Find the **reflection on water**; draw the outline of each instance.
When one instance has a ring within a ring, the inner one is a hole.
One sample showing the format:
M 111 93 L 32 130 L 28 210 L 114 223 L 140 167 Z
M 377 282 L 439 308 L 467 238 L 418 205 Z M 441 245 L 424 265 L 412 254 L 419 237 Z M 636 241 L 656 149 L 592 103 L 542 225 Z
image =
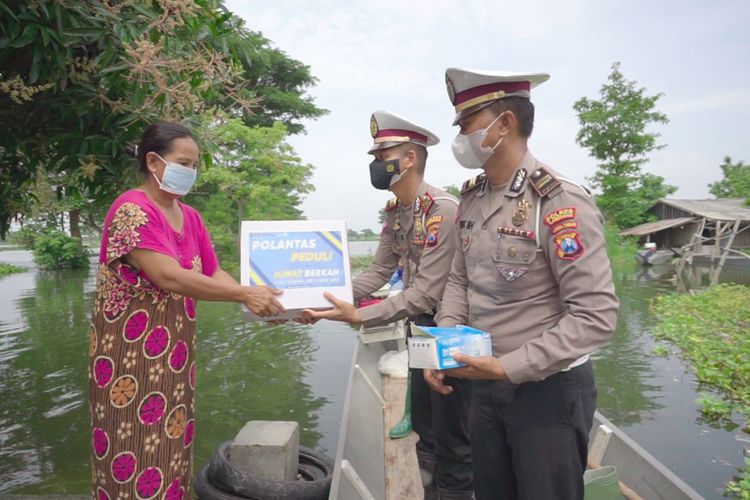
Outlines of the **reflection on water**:
M 89 436 L 86 361 L 88 345 L 86 333 L 94 279 L 87 271 L 41 272 L 32 271 L 0 279 L 0 439 L 0 492 L 34 493 L 87 493 L 89 480 L 88 456 Z M 293 324 L 275 327 L 245 322 L 237 305 L 204 303 L 199 308 L 196 464 L 204 464 L 218 443 L 231 438 L 248 419 L 298 420 L 303 443 L 334 455 L 354 337 L 352 330 L 344 325 L 322 322 L 312 328 Z M 697 384 L 671 345 L 653 341 L 649 329 L 653 322 L 648 305 L 652 297 L 675 289 L 672 269 L 634 268 L 617 272 L 615 279 L 621 302 L 620 323 L 611 343 L 595 356 L 600 411 L 707 498 L 720 498 L 720 490 L 742 464 L 742 449 L 749 437 L 738 430 L 714 429 L 698 421 Z M 655 344 L 667 345 L 674 354 L 664 358 L 652 355 Z M 733 270 L 732 281 L 747 281 L 747 274 Z
M 693 374 L 683 363 L 676 348 L 669 343 L 656 341 L 650 334 L 654 320 L 648 304 L 657 295 L 674 292 L 678 285 L 672 265 L 652 267 L 635 267 L 615 273 L 614 279 L 621 302 L 618 326 L 610 343 L 595 356 L 600 411 L 702 495 L 707 498 L 722 498 L 721 492 L 725 484 L 743 464 L 743 449 L 747 444 L 748 435 L 734 428 L 719 429 L 703 423 L 700 418 L 699 406 L 695 401 L 705 388 L 700 388 Z M 691 278 L 680 284 L 690 289 L 708 285 L 709 269 L 690 268 Z M 750 284 L 750 274 L 746 269 L 726 268 L 720 281 Z M 654 355 L 655 345 L 667 346 L 671 353 L 667 358 Z

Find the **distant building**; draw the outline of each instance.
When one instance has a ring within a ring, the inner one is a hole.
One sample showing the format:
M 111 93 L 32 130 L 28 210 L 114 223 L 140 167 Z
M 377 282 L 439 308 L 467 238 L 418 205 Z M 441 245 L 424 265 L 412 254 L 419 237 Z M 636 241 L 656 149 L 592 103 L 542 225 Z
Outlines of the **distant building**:
M 693 251 L 697 254 L 709 253 L 708 247 L 715 247 L 717 235 L 720 246 L 724 247 L 733 233 L 735 233 L 731 248 L 736 249 L 750 249 L 750 208 L 744 199 L 680 200 L 672 199 L 661 199 L 649 210 L 658 220 L 633 227 L 622 231 L 620 235 L 644 238 L 646 242 L 654 242 L 659 248 L 678 249 L 686 245 L 694 244 Z

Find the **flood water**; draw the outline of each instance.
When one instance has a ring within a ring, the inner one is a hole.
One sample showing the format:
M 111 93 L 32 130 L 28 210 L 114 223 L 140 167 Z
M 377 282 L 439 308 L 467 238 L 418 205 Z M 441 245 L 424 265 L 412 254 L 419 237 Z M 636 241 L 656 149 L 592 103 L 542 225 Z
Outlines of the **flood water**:
M 87 328 L 94 285 L 94 271 L 41 272 L 35 269 L 24 252 L 0 252 L 0 260 L 30 266 L 30 271 L 0 279 L 0 493 L 89 493 L 89 427 L 86 368 L 88 347 Z M 302 443 L 334 455 L 348 371 L 355 339 L 354 330 L 344 325 L 324 321 L 312 327 L 290 324 L 275 327 L 245 322 L 237 305 L 202 302 L 198 313 L 198 361 L 196 465 L 203 465 L 219 442 L 232 438 L 246 420 L 294 420 L 300 423 Z M 654 356 L 649 302 L 654 296 L 675 290 L 673 273 L 660 274 L 635 267 L 617 272 L 615 278 L 622 305 L 619 326 L 610 345 L 596 355 L 595 364 L 600 395 L 599 410 L 706 498 L 721 498 L 721 489 L 742 464 L 743 449 L 750 446 L 750 436 L 737 429 L 714 428 L 701 422 L 696 402 L 699 392 L 694 376 L 682 363 L 675 347 L 662 343 L 673 353 L 666 357 Z M 354 242 L 352 254 L 372 251 L 374 243 Z M 750 284 L 748 273 L 733 273 L 727 279 Z

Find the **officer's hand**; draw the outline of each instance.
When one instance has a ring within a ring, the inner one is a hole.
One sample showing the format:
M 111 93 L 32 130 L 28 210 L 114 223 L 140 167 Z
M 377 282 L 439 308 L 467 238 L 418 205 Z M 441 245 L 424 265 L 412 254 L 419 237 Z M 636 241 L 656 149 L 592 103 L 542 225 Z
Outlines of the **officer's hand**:
M 440 394 L 446 395 L 451 393 L 454 389 L 449 385 L 443 383 L 445 376 L 444 372 L 428 369 L 424 369 L 423 373 L 425 381 L 432 390 Z
M 353 304 L 340 300 L 328 292 L 324 292 L 324 296 L 333 306 L 333 308 L 325 310 L 304 309 L 303 313 L 303 317 L 316 320 L 321 319 L 326 319 L 334 321 L 341 321 L 353 324 L 357 324 L 361 323 L 361 318 L 358 311 Z
M 445 370 L 442 372 L 451 377 L 479 380 L 503 380 L 508 378 L 500 362 L 499 358 L 492 356 L 484 356 L 476 357 L 458 353 L 452 356 L 457 362 L 466 364 L 467 366 Z

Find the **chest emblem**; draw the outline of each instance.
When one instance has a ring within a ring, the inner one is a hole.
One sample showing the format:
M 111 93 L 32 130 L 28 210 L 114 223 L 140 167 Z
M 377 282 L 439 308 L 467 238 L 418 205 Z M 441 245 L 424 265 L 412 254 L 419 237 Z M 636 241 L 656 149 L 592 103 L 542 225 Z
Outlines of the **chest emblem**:
M 517 227 L 524 225 L 528 221 L 529 217 L 529 212 L 532 207 L 530 203 L 527 200 L 523 199 L 518 202 L 518 203 L 514 209 L 512 216 L 512 221 L 513 225 Z
M 528 271 L 524 268 L 501 267 L 503 268 L 498 268 L 499 272 L 504 279 L 509 282 L 513 282 L 522 276 Z

